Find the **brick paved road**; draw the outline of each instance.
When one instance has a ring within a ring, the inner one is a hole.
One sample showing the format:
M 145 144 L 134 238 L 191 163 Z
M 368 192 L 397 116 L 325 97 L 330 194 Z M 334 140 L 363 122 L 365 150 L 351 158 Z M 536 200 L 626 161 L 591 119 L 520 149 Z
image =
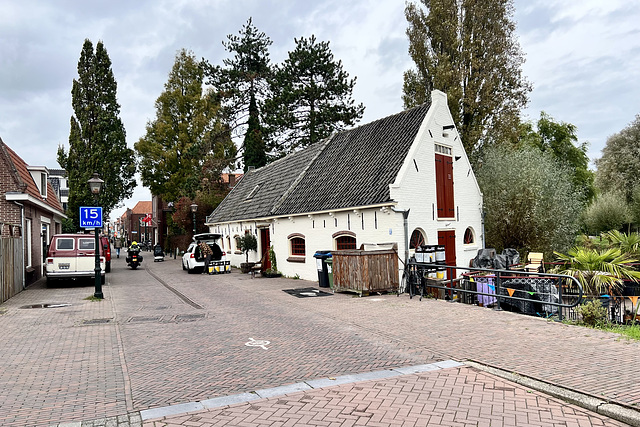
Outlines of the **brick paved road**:
M 299 299 L 280 291 L 287 288 L 311 286 L 315 283 L 282 279 L 254 279 L 237 273 L 215 276 L 189 275 L 180 269 L 180 261 L 148 262 L 149 256 L 139 271 L 126 270 L 123 259 L 114 260 L 102 303 L 82 299 L 92 293 L 92 287 L 29 288 L 0 307 L 0 330 L 4 331 L 0 349 L 0 426 L 41 425 L 109 417 L 146 409 L 206 399 L 330 376 L 373 371 L 450 359 L 478 361 L 632 405 L 639 403 L 640 389 L 632 373 L 640 368 L 638 343 L 621 340 L 614 335 L 481 308 L 428 300 L 409 300 L 406 295 L 356 298 L 349 294 Z M 52 309 L 19 309 L 28 304 L 66 302 L 72 306 Z M 245 345 L 252 340 L 268 340 L 267 349 Z
M 591 426 L 624 426 L 625 424 L 592 413 L 540 393 L 522 388 L 465 366 L 383 380 L 362 382 L 304 392 L 292 393 L 282 397 L 267 399 L 143 422 L 144 427 L 211 426 L 225 425 L 238 426 L 448 426 L 586 427 Z

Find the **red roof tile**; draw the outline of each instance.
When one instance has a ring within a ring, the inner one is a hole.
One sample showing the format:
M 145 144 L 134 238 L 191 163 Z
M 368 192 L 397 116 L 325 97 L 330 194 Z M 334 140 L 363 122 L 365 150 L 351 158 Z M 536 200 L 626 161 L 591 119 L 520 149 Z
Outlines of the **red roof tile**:
M 62 213 L 63 211 L 62 207 L 51 184 L 47 181 L 47 195 L 46 199 L 42 197 L 34 180 L 28 170 L 28 166 L 12 149 L 2 142 L 18 174 L 19 179 L 26 185 L 26 189 L 22 188 L 16 188 L 15 191 L 23 192 L 44 203 L 50 207 Z
M 139 201 L 132 210 L 132 214 L 147 214 L 152 213 L 152 202 L 150 201 Z

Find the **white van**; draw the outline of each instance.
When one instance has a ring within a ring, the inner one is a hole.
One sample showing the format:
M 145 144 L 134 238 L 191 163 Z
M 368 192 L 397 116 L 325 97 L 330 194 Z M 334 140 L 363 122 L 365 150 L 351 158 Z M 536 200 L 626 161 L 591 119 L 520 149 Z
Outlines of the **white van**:
M 88 234 L 61 234 L 53 236 L 49 246 L 46 261 L 46 276 L 48 285 L 57 280 L 90 278 L 95 276 L 95 236 Z M 101 273 L 101 282 L 105 283 L 105 271 L 106 261 L 103 249 L 99 244 L 100 267 Z

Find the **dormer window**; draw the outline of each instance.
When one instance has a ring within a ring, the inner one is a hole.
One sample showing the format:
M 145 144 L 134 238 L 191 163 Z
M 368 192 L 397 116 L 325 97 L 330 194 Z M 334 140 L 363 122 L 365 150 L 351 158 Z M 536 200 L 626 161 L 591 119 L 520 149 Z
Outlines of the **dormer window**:
M 47 188 L 49 172 L 47 168 L 42 166 L 27 166 L 27 170 L 28 170 L 34 183 L 38 190 L 42 198 L 47 198 Z
M 41 183 L 40 184 L 40 193 L 44 199 L 45 198 L 47 197 L 47 176 L 45 173 L 41 173 L 40 178 Z
M 246 198 L 246 200 L 249 200 L 253 198 L 258 191 L 260 187 L 260 185 L 256 185 L 248 195 Z

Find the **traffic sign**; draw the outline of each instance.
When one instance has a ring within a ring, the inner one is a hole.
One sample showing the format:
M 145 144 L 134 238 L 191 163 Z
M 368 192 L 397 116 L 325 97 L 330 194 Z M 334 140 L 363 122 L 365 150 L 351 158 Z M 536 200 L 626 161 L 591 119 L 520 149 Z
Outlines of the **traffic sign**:
M 102 221 L 102 207 L 80 207 L 80 228 L 100 228 L 103 226 Z

